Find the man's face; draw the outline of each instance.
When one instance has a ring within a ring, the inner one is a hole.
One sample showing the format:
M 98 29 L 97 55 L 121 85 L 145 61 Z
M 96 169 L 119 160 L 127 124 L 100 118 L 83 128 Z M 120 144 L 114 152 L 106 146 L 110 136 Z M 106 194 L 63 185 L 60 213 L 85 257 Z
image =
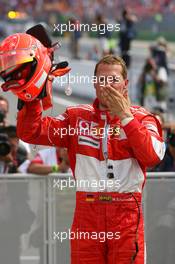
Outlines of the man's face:
M 104 108 L 103 109 L 107 108 L 107 106 L 105 100 L 102 95 L 103 88 L 104 90 L 106 86 L 110 86 L 114 88 L 124 95 L 125 98 L 129 97 L 128 96 L 128 91 L 127 84 L 128 86 L 128 81 L 127 79 L 125 80 L 122 75 L 122 66 L 120 65 L 113 65 L 103 64 L 99 64 L 96 75 L 97 79 L 97 83 L 95 83 L 96 95 L 98 99 L 100 104 L 100 108 Z

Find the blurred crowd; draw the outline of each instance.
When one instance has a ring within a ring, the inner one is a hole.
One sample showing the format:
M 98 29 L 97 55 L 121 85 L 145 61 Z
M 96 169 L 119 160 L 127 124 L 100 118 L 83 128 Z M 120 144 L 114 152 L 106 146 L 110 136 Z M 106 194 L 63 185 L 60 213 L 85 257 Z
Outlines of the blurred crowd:
M 97 15 L 102 14 L 108 20 L 113 23 L 118 20 L 121 14 L 121 10 L 129 7 L 133 12 L 139 16 L 140 22 L 145 19 L 153 17 L 159 22 L 161 22 L 163 16 L 169 14 L 174 15 L 175 11 L 175 2 L 172 0 L 157 0 L 153 1 L 147 0 L 136 0 L 132 1 L 126 0 L 118 1 L 120 0 L 99 0 L 95 1 L 89 0 L 58 0 L 60 1 L 52 0 L 53 1 L 45 0 L 22 0 L 18 1 L 14 0 L 9 1 L 1 0 L 0 3 L 0 18 L 4 20 L 5 19 L 7 20 L 14 19 L 14 21 L 10 21 L 16 23 L 18 19 L 24 22 L 27 20 L 31 22 L 33 20 L 42 22 L 44 21 L 49 24 L 55 23 L 63 23 L 72 16 L 77 19 L 81 21 L 81 23 L 93 23 Z M 9 11 L 13 11 L 18 12 L 17 16 L 9 17 Z
M 86 21 L 89 21 L 93 19 L 93 14 L 98 13 L 102 13 L 108 18 L 115 18 L 119 13 L 122 8 L 128 6 L 134 10 L 136 14 L 138 14 L 142 17 L 147 17 L 153 15 L 158 12 L 175 12 L 175 5 L 174 1 L 170 0 L 157 0 L 153 1 L 147 0 L 139 0 L 133 1 L 125 0 L 121 1 L 117 0 L 104 0 L 92 1 L 80 0 L 76 1 L 69 0 L 65 1 L 64 1 L 66 6 L 68 10 L 79 15 L 79 17 Z
M 153 1 L 147 0 L 137 0 L 133 1 L 125 0 L 121 1 L 117 0 L 99 0 L 95 1 L 89 0 L 62 0 L 58 1 L 54 0 L 51 1 L 47 0 L 39 1 L 35 0 L 31 0 L 11 1 L 7 3 L 5 0 L 2 0 L 0 5 L 2 14 L 6 10 L 8 6 L 15 8 L 19 10 L 24 10 L 27 12 L 33 10 L 33 7 L 36 7 L 37 9 L 42 8 L 42 10 L 49 9 L 53 7 L 61 13 L 72 13 L 76 14 L 81 20 L 85 21 L 89 21 L 93 19 L 93 15 L 97 13 L 103 13 L 107 17 L 115 18 L 119 13 L 119 10 L 124 7 L 129 6 L 134 9 L 136 13 L 143 17 L 147 17 L 153 15 L 158 12 L 175 12 L 175 4 L 173 0 L 157 0 Z
M 169 73 L 167 57 L 168 49 L 168 45 L 166 41 L 163 37 L 160 37 L 155 45 L 151 45 L 150 48 L 150 53 L 144 64 L 141 74 L 138 81 L 138 88 L 140 92 L 140 104 L 147 108 L 152 108 L 153 109 L 158 106 L 163 109 L 162 110 L 166 111 L 167 110 L 166 101 L 167 103 L 168 89 L 168 79 Z

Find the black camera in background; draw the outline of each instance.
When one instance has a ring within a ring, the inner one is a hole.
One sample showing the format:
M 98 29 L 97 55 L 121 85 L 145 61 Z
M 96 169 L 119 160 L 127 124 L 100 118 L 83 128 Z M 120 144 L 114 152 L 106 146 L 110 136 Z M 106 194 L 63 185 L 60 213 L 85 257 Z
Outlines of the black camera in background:
M 0 156 L 5 156 L 9 154 L 11 150 L 11 147 L 9 142 L 8 137 L 6 134 L 2 134 L 1 132 L 0 137 Z

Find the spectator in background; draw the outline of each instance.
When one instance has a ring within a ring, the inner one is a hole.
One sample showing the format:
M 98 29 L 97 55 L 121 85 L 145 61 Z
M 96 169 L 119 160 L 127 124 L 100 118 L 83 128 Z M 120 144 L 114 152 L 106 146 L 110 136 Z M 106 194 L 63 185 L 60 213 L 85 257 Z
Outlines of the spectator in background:
M 98 27 L 97 36 L 99 40 L 99 45 L 100 55 L 101 53 L 100 57 L 104 56 L 108 54 L 109 54 L 110 50 L 109 49 L 108 38 L 112 37 L 111 36 L 111 31 L 110 33 L 107 29 L 107 22 L 104 17 L 100 14 L 99 13 L 96 17 L 96 21 L 95 21 Z
M 145 107 L 149 109 L 156 107 L 157 103 L 156 97 L 157 83 L 158 78 L 157 73 L 157 68 L 154 59 L 150 58 L 149 57 L 146 61 L 141 74 L 138 81 L 138 85 L 140 92 L 140 104 Z
M 138 81 L 138 85 L 140 92 L 140 104 L 147 108 L 151 111 L 156 107 L 159 107 L 166 111 L 166 104 L 167 84 L 167 80 L 165 74 L 165 70 L 162 69 L 164 68 L 159 69 L 154 58 L 147 58 L 141 74 Z
M 20 146 L 19 145 L 19 140 L 16 134 L 16 127 L 14 126 L 8 126 L 4 127 L 1 127 L 0 130 L 0 140 L 1 138 L 0 147 L 1 145 L 0 149 L 1 173 L 16 173 L 18 172 L 18 168 L 21 164 L 23 162 L 27 159 L 28 155 L 26 150 L 24 147 Z M 3 151 L 5 147 L 5 154 Z
M 0 173 L 8 173 L 9 168 L 9 164 L 13 161 L 13 158 L 11 154 L 10 147 L 9 139 L 7 135 L 5 134 L 1 134 L 0 132 Z
M 79 41 L 81 37 L 81 33 L 79 29 L 80 22 L 76 19 L 75 18 L 71 18 L 70 21 L 71 25 L 72 23 L 72 28 L 70 34 L 70 48 L 73 60 L 74 59 L 79 59 Z
M 9 105 L 8 101 L 5 97 L 1 96 L 0 97 L 0 127 L 5 126 L 9 125 L 8 124 L 7 117 L 7 115 L 9 111 Z
M 9 121 L 8 121 L 7 117 L 9 113 L 9 103 L 8 101 L 5 97 L 1 96 L 0 97 L 0 127 L 5 127 L 10 125 Z M 21 149 L 25 149 L 27 152 L 30 157 L 30 155 L 31 151 L 29 145 L 28 143 L 27 145 L 27 143 L 20 140 L 19 141 L 19 147 L 20 145 Z
M 157 84 L 157 101 L 158 101 L 160 106 L 164 108 L 166 110 L 167 89 L 168 87 L 168 66 L 167 57 L 168 47 L 167 42 L 163 37 L 159 37 L 161 38 L 158 38 L 156 45 L 150 46 L 151 56 L 155 61 L 157 68 L 157 73 L 159 81 Z
M 167 145 L 165 154 L 164 158 L 161 163 L 151 170 L 152 171 L 166 172 L 175 171 L 175 133 L 170 130 L 169 132 L 168 130 L 167 141 Z
M 160 36 L 157 40 L 157 43 L 154 45 L 150 46 L 151 57 L 154 58 L 158 68 L 159 68 L 163 67 L 166 71 L 168 75 L 168 65 L 167 58 L 168 48 L 168 44 L 165 38 L 161 37 Z
M 129 9 L 124 9 L 122 13 L 122 18 L 120 22 L 119 42 L 119 45 L 121 57 L 122 57 L 126 64 L 127 68 L 129 68 L 131 63 L 130 48 L 131 50 L 131 42 L 136 36 L 136 31 L 134 25 L 137 20 L 136 16 L 132 14 L 131 13 Z
M 67 153 L 67 150 L 64 148 L 57 148 L 53 147 L 51 148 L 43 149 L 38 152 L 36 156 L 31 162 L 28 167 L 27 171 L 28 173 L 41 174 L 47 174 L 56 172 L 60 172 L 64 173 L 69 171 L 69 161 Z
M 164 112 L 163 109 L 155 108 L 152 114 L 154 114 L 159 121 L 163 129 L 163 131 L 162 129 L 164 141 L 166 142 L 166 150 L 165 155 L 162 161 L 156 166 L 152 168 L 148 169 L 148 171 L 156 172 L 160 172 L 175 171 L 175 124 L 166 123 L 166 120 L 164 116 Z

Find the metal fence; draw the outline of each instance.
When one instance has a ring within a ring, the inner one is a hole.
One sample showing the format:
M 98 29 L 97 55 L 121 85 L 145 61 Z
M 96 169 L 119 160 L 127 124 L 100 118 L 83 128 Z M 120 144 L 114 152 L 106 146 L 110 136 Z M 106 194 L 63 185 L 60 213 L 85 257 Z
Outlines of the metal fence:
M 72 182 L 72 188 L 65 187 L 71 175 L 64 174 L 45 176 L 10 174 L 6 175 L 0 175 L 0 255 L 1 263 L 8 264 L 12 263 L 15 264 L 67 264 L 70 262 L 69 253 L 69 239 L 65 239 L 61 242 L 57 235 L 61 232 L 67 233 L 71 226 L 72 218 L 75 205 L 75 189 Z M 144 190 L 143 201 L 145 224 L 145 231 L 147 246 L 147 264 L 170 264 L 174 263 L 175 255 L 175 173 L 148 173 L 147 178 L 147 182 Z M 65 180 L 62 191 L 59 183 L 59 179 Z

